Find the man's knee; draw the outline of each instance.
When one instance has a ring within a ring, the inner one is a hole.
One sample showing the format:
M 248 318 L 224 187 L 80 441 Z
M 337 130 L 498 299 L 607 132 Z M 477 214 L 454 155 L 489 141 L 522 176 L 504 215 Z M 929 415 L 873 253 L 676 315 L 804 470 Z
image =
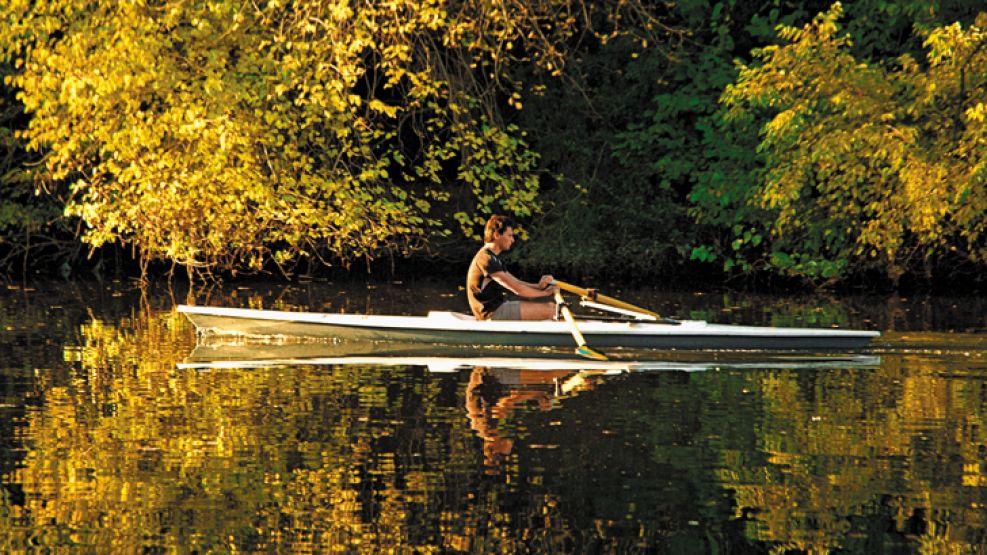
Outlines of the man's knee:
M 556 304 L 554 301 L 542 303 L 544 307 L 543 319 L 554 319 L 557 313 Z
M 554 318 L 555 314 L 555 302 L 523 302 L 521 307 L 522 311 L 522 319 L 527 320 L 545 320 Z

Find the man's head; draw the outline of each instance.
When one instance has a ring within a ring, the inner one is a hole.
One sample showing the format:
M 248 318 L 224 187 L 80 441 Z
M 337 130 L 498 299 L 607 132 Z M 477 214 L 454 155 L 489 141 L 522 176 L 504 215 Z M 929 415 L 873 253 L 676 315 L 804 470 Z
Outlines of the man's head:
M 500 236 L 510 235 L 511 239 L 510 243 L 513 243 L 513 233 L 514 221 L 509 217 L 501 215 L 492 215 L 488 220 L 485 226 L 484 233 L 484 243 L 496 242 Z M 511 247 L 508 243 L 507 248 Z

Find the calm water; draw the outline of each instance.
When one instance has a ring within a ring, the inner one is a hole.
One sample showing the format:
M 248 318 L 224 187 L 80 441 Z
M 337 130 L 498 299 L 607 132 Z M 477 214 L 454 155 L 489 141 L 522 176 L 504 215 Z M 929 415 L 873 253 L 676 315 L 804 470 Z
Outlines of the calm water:
M 668 315 L 728 323 L 856 327 L 889 332 L 865 357 L 805 360 L 748 354 L 738 363 L 722 352 L 667 361 L 666 369 L 640 372 L 540 371 L 484 366 L 443 367 L 396 360 L 383 364 L 291 364 L 187 368 L 197 337 L 173 308 L 176 303 L 421 315 L 429 308 L 464 309 L 463 295 L 453 287 L 422 283 L 225 286 L 190 294 L 159 286 L 143 293 L 126 285 L 58 283 L 0 292 L 0 552 L 188 552 L 695 553 L 825 551 L 910 553 L 985 552 L 987 543 L 987 302 L 982 298 L 784 297 L 607 290 Z M 617 353 L 621 359 L 640 358 L 641 353 Z M 275 352 L 290 353 L 290 346 L 271 346 Z

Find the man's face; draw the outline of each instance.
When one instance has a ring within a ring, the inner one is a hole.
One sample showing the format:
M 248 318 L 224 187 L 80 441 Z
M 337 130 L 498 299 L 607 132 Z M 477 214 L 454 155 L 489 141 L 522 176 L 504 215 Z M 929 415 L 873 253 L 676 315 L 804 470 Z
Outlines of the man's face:
M 494 242 L 500 251 L 506 251 L 510 249 L 515 241 L 514 232 L 512 227 L 506 227 L 504 232 L 499 234 L 495 233 L 494 236 Z

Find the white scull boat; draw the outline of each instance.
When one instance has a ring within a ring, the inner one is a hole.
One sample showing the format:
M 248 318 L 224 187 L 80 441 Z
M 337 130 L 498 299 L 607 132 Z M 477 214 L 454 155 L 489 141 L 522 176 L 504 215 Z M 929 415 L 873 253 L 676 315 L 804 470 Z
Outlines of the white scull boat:
M 701 362 L 679 361 L 590 361 L 575 358 L 561 359 L 529 357 L 478 357 L 472 358 L 436 357 L 365 356 L 269 359 L 227 359 L 213 360 L 192 358 L 176 366 L 181 369 L 243 369 L 288 366 L 341 366 L 348 365 L 371 366 L 422 366 L 434 373 L 448 373 L 482 367 L 536 371 L 587 371 L 615 373 L 658 371 L 696 372 L 713 370 L 744 369 L 764 370 L 773 369 L 799 369 L 854 368 L 879 365 L 881 359 L 877 356 L 856 355 L 847 357 L 806 359 L 754 361 L 717 361 Z
M 315 313 L 180 305 L 177 310 L 186 315 L 200 333 L 265 337 L 297 337 L 338 340 L 359 340 L 460 345 L 564 347 L 573 345 L 572 327 L 565 321 L 501 321 L 477 320 L 471 315 L 436 310 L 425 316 L 398 316 Z M 714 324 L 696 320 L 618 321 L 577 320 L 578 328 L 590 346 L 602 348 L 765 350 L 841 350 L 862 348 L 881 334 L 873 331 L 834 329 L 763 327 Z

